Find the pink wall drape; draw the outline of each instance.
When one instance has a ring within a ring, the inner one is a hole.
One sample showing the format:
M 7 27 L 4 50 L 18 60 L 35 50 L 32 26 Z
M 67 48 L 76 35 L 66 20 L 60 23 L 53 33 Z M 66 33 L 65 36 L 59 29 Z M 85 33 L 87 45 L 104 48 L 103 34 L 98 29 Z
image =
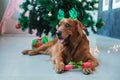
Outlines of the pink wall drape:
M 4 34 L 5 30 L 5 25 L 6 21 L 12 17 L 15 12 L 15 11 L 19 11 L 20 13 L 20 10 L 19 5 L 24 1 L 22 0 L 9 0 L 7 7 L 3 15 L 2 19 L 0 23 L 0 34 Z

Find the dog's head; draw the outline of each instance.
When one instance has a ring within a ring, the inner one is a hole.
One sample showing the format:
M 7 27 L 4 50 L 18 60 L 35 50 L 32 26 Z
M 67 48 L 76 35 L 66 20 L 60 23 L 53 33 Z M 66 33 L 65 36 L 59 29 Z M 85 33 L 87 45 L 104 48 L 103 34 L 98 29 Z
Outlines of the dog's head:
M 56 27 L 56 31 L 57 29 L 56 34 L 58 38 L 59 41 L 61 41 L 59 42 L 63 44 L 74 38 L 76 37 L 74 36 L 81 36 L 81 38 L 83 34 L 82 29 L 82 24 L 77 20 L 73 20 L 69 18 L 65 18 L 61 20 Z

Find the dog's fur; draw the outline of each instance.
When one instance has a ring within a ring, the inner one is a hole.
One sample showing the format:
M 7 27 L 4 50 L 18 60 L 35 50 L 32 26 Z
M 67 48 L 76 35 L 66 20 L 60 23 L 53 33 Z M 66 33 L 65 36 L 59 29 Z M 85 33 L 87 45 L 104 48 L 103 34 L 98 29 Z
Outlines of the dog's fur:
M 32 55 L 41 54 L 49 54 L 51 57 L 52 63 L 53 61 L 55 71 L 59 73 L 63 72 L 64 70 L 64 66 L 70 62 L 71 61 L 77 62 L 81 61 L 86 62 L 90 62 L 92 63 L 92 67 L 90 68 L 82 68 L 83 73 L 88 74 L 93 72 L 98 65 L 98 61 L 90 54 L 89 42 L 86 37 L 84 33 L 82 31 L 82 26 L 83 26 L 78 20 L 74 20 L 67 18 L 65 18 L 60 21 L 56 27 L 57 31 L 56 34 L 57 32 L 57 38 L 54 39 L 54 40 L 42 45 L 42 46 L 34 50 L 25 50 L 21 53 L 26 54 Z

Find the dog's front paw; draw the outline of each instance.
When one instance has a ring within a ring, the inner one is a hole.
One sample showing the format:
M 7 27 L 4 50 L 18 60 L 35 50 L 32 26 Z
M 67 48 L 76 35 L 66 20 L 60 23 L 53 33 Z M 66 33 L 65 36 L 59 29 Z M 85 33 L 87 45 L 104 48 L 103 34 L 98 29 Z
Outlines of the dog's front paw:
M 27 53 L 31 56 L 36 55 L 36 51 L 35 51 L 32 50 Z
M 23 50 L 22 52 L 25 56 L 27 54 L 31 56 L 36 54 L 37 52 L 33 50 Z
M 82 71 L 84 74 L 89 74 L 93 73 L 93 69 L 91 68 L 83 68 Z
M 64 63 L 62 62 L 57 64 L 56 65 L 55 63 L 54 68 L 57 73 L 61 73 L 64 72 Z

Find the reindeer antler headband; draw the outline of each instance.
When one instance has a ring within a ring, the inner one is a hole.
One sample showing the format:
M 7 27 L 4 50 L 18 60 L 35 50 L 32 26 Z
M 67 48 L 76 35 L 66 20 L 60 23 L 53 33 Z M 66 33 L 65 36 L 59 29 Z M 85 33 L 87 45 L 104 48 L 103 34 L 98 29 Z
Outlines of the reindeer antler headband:
M 76 12 L 75 8 L 73 8 L 69 10 L 69 15 L 72 20 L 76 19 L 78 15 L 77 10 Z M 58 13 L 57 18 L 60 20 L 64 18 L 64 11 L 61 9 L 59 9 Z

